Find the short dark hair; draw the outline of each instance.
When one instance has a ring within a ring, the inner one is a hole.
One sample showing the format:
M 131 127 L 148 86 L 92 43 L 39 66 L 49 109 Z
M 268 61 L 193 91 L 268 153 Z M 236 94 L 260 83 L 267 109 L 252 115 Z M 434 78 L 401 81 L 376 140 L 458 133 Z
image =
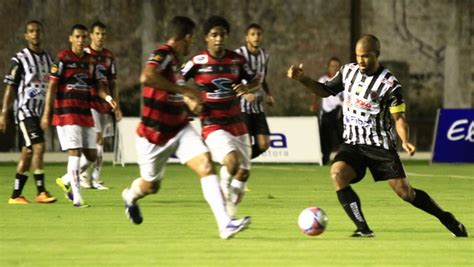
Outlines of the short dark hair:
M 27 31 L 27 26 L 31 24 L 38 24 L 42 30 L 43 28 L 43 27 L 42 23 L 36 20 L 31 20 L 25 23 L 25 34 Z
M 74 31 L 75 30 L 79 30 L 88 31 L 88 29 L 85 25 L 81 24 L 76 24 L 72 26 L 70 34 L 71 32 L 71 35 Z
M 194 21 L 187 17 L 183 16 L 175 16 L 170 22 L 169 26 L 168 27 L 166 37 L 167 39 L 174 38 L 180 40 L 184 39 L 186 35 L 191 34 L 194 32 L 196 25 Z
M 258 29 L 262 31 L 263 31 L 263 29 L 259 24 L 255 23 L 252 23 L 250 24 L 246 27 L 245 34 L 248 34 L 249 30 L 252 29 Z
M 330 62 L 335 61 L 340 63 L 341 62 L 339 58 L 337 57 L 332 57 L 328 60 L 327 64 L 329 67 Z
M 204 24 L 203 31 L 204 29 L 204 35 L 206 35 L 210 32 L 212 28 L 217 27 L 219 26 L 224 28 L 227 32 L 228 33 L 230 33 L 230 26 L 227 20 L 219 16 L 212 16 L 206 20 Z
M 107 26 L 103 23 L 100 21 L 96 21 L 90 26 L 90 30 L 93 31 L 95 31 L 93 30 L 97 27 L 101 29 L 107 29 Z

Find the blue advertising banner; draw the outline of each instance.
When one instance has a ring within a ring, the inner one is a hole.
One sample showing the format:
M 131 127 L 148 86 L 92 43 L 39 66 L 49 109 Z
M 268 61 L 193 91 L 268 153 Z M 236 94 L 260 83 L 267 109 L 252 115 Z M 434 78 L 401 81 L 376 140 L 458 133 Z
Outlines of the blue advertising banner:
M 435 130 L 435 133 L 432 162 L 459 163 L 474 163 L 474 109 L 441 109 L 438 113 L 437 126 Z

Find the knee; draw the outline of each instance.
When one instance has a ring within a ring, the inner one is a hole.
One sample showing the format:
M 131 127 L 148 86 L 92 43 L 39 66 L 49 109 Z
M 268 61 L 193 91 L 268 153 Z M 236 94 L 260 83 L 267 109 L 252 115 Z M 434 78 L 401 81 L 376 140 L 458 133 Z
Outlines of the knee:
M 263 142 L 262 142 L 258 144 L 260 150 L 264 152 L 265 151 L 269 149 L 269 142 L 267 141 Z
M 226 156 L 224 160 L 224 164 L 227 168 L 227 170 L 232 176 L 236 175 L 239 169 L 240 163 L 240 161 L 238 155 L 236 151 L 232 151 Z
M 209 155 L 203 155 L 199 162 L 197 170 L 195 170 L 199 177 L 203 177 L 208 176 L 215 173 L 214 166 L 212 160 Z
M 160 187 L 160 181 L 155 182 L 151 182 L 145 181 L 143 180 L 141 184 L 141 191 L 147 194 L 155 194 L 159 191 Z
M 243 169 L 239 169 L 237 173 L 236 178 L 237 179 L 240 181 L 244 181 L 243 182 L 247 181 L 250 175 L 250 174 L 249 170 Z
M 412 203 L 413 201 L 415 197 L 415 193 L 413 189 L 409 186 L 403 185 L 395 188 L 395 191 L 398 196 L 405 201 Z

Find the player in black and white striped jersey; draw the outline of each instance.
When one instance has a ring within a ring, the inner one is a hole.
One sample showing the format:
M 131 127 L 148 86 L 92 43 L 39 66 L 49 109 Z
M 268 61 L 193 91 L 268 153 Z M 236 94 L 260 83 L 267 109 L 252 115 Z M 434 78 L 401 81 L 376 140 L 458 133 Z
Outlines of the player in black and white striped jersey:
M 235 50 L 239 54 L 245 57 L 251 69 L 260 78 L 260 89 L 253 94 L 246 94 L 241 97 L 241 110 L 245 119 L 250 135 L 252 138 L 252 158 L 255 158 L 264 152 L 269 148 L 269 139 L 270 133 L 264 110 L 264 102 L 270 106 L 274 104 L 274 99 L 267 84 L 266 79 L 267 69 L 269 57 L 265 50 L 261 47 L 263 40 L 263 28 L 254 22 L 246 27 L 245 45 Z
M 357 43 L 355 51 L 358 62 L 344 65 L 334 77 L 324 84 L 318 82 L 304 75 L 302 64 L 299 68 L 292 65 L 288 71 L 288 77 L 299 81 L 314 93 L 322 97 L 332 96 L 344 91 L 343 115 L 344 131 L 344 143 L 335 158 L 331 167 L 331 176 L 339 201 L 357 228 L 352 237 L 373 237 L 374 233 L 370 229 L 362 213 L 360 199 L 350 185 L 363 179 L 367 168 L 371 171 L 375 181 L 387 181 L 394 191 L 404 200 L 434 216 L 457 237 L 467 237 L 468 233 L 464 225 L 457 220 L 452 214 L 440 208 L 432 198 L 424 191 L 411 187 L 396 149 L 396 138 L 393 132 L 394 127 L 401 140 L 403 149 L 411 156 L 415 153 L 416 148 L 409 140 L 409 128 L 405 116 L 405 105 L 401 92 L 401 85 L 391 72 L 377 61 L 380 54 L 380 42 L 374 35 L 363 35 Z M 396 124 L 392 126 L 392 119 Z
M 15 97 L 14 109 L 15 115 L 15 122 L 18 126 L 20 139 L 20 144 L 22 148 L 20 161 L 17 166 L 17 171 L 14 188 L 12 195 L 8 202 L 10 204 L 28 204 L 29 202 L 26 198 L 21 195 L 24 186 L 28 177 L 27 173 L 32 166 L 38 192 L 36 198 L 36 202 L 41 203 L 50 203 L 56 201 L 56 198 L 52 196 L 46 191 L 44 183 L 43 158 L 45 146 L 44 141 L 44 133 L 40 126 L 40 118 L 44 109 L 45 97 L 52 60 L 51 56 L 41 48 L 41 44 L 43 29 L 42 24 L 37 21 L 30 21 L 25 24 L 25 38 L 28 43 L 28 47 L 24 48 L 12 58 L 12 66 L 9 71 L 4 80 L 6 87 L 3 102 L 2 111 L 0 115 L 0 130 L 5 131 L 8 125 L 7 119 L 7 115 L 10 109 L 12 101 Z

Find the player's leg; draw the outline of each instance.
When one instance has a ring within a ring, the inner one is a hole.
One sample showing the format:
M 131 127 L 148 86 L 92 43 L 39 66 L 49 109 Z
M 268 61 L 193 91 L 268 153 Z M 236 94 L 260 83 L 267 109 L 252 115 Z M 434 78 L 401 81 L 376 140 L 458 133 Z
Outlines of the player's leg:
M 144 221 L 139 207 L 137 201 L 142 198 L 151 194 L 155 194 L 159 191 L 165 170 L 165 165 L 170 156 L 175 152 L 177 145 L 174 139 L 169 140 L 165 145 L 159 145 L 151 143 L 145 138 L 136 136 L 136 148 L 138 159 L 138 163 L 140 171 L 140 177 L 134 180 L 129 188 L 125 188 L 121 194 L 125 204 L 125 212 L 129 219 L 135 224 L 140 224 Z
M 362 160 L 363 156 L 357 151 L 356 147 L 348 145 L 343 145 L 340 152 L 336 156 L 330 170 L 332 182 L 336 192 L 339 201 L 346 213 L 351 219 L 357 228 L 352 236 L 355 237 L 373 237 L 374 235 L 367 223 L 362 211 L 360 199 L 357 194 L 349 184 L 357 182 L 365 176 L 365 166 Z
M 31 166 L 33 170 L 34 177 L 37 189 L 37 195 L 35 198 L 36 202 L 41 203 L 52 203 L 56 201 L 56 197 L 52 196 L 46 189 L 45 182 L 45 177 L 43 157 L 44 157 L 45 144 L 43 140 L 43 142 L 37 143 L 32 145 L 32 161 Z
M 322 158 L 323 165 L 325 165 L 329 164 L 331 151 L 332 144 L 331 139 L 332 131 L 331 126 L 331 122 L 329 118 L 329 113 L 323 113 L 321 117 L 320 129 L 320 142 L 321 146 Z
M 11 197 L 8 202 L 10 204 L 29 204 L 30 202 L 23 195 L 22 197 L 22 192 L 28 178 L 28 172 L 30 169 L 32 156 L 32 152 L 31 147 L 32 143 L 31 136 L 28 129 L 28 123 L 24 120 L 19 122 L 18 126 L 19 134 L 19 143 L 21 147 L 21 152 L 19 161 L 17 165 L 15 178 L 14 181 L 14 188 Z
M 254 144 L 252 145 L 252 149 L 251 160 L 257 157 L 269 149 L 269 140 L 270 132 L 268 124 L 266 118 L 265 113 L 261 113 L 253 114 L 248 114 L 248 121 L 247 125 L 249 126 L 249 135 L 253 136 L 254 140 Z
M 17 165 L 16 172 L 14 180 L 14 186 L 13 191 L 10 198 L 8 202 L 10 204 L 28 204 L 31 202 L 25 198 L 22 194 L 22 192 L 28 178 L 28 171 L 30 168 L 31 159 L 32 155 L 32 151 L 26 147 L 23 146 L 21 152 L 19 161 Z
M 468 235 L 467 230 L 464 225 L 460 222 L 450 213 L 442 209 L 427 193 L 422 190 L 411 187 L 409 183 L 407 178 L 399 178 L 397 179 L 388 179 L 388 183 L 397 194 L 401 198 L 405 201 L 409 202 L 414 206 L 434 216 L 439 219 L 444 226 L 449 230 L 457 237 L 467 237 Z
M 225 202 L 220 188 L 219 183 L 210 154 L 207 147 L 203 143 L 201 138 L 193 128 L 189 126 L 182 130 L 180 144 L 176 152 L 176 156 L 200 177 L 201 187 L 204 197 L 211 209 L 213 213 L 218 226 L 221 239 L 227 239 L 246 228 L 250 222 L 250 216 L 243 219 L 234 219 L 229 216 L 226 211 Z
M 92 184 L 93 187 L 100 190 L 108 189 L 107 187 L 103 185 L 99 182 L 102 169 L 103 162 L 104 142 L 104 137 L 102 133 L 103 132 L 97 132 L 97 138 L 96 142 L 97 152 L 97 157 L 95 162 L 93 163 L 92 168 L 91 178 Z

